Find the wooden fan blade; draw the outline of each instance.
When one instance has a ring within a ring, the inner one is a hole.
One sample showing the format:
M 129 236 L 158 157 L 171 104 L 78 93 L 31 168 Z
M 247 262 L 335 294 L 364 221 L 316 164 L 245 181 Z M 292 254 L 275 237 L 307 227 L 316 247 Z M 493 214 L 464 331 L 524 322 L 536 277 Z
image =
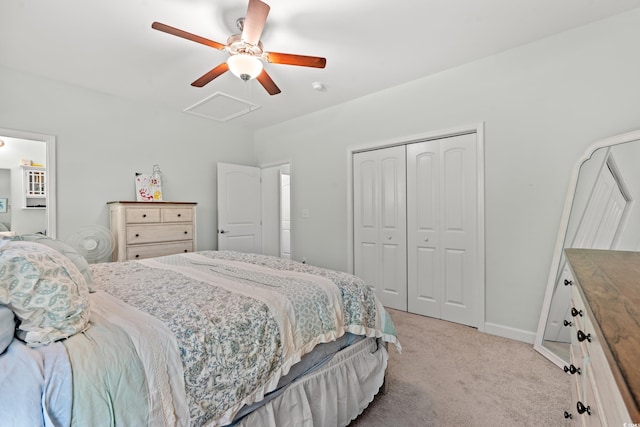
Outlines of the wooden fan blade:
M 283 53 L 271 52 L 265 52 L 263 55 L 263 59 L 267 62 L 271 63 L 291 65 L 319 68 L 325 68 L 326 64 L 326 58 Z
M 222 74 L 229 70 L 229 67 L 226 62 L 224 62 L 214 68 L 192 83 L 190 84 L 195 87 L 202 87 L 204 86 Z
M 219 50 L 223 50 L 226 46 L 226 45 L 193 34 L 168 25 L 157 22 L 152 22 L 152 28 L 166 33 L 199 43 L 208 46 L 212 47 Z
M 249 2 L 243 25 L 242 40 L 247 43 L 255 46 L 259 42 L 267 17 L 270 10 L 270 6 L 259 0 L 249 0 Z
M 281 91 L 266 71 L 267 70 L 263 69 L 260 75 L 259 74 L 256 78 L 259 82 L 265 89 L 270 95 L 275 95 L 281 92 Z

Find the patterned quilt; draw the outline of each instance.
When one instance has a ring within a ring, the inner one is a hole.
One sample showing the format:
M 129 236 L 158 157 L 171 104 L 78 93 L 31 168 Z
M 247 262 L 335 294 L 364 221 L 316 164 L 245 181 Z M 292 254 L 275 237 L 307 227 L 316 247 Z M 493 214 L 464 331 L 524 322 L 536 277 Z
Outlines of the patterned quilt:
M 393 323 L 369 286 L 353 275 L 315 267 L 280 258 L 226 251 L 203 251 L 137 261 L 92 265 L 95 287 L 161 320 L 175 335 L 180 352 L 192 425 L 225 425 L 242 406 L 262 399 L 264 395 L 276 387 L 279 379 L 297 362 L 317 344 L 334 340 L 347 332 L 362 335 L 380 337 L 400 349 Z

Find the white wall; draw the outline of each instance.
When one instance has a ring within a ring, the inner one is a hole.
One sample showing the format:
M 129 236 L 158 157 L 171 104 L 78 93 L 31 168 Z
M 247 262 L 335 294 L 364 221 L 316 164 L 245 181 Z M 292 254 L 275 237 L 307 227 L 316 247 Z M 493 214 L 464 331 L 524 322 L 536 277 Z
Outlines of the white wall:
M 292 223 L 296 258 L 307 257 L 309 263 L 347 271 L 347 149 L 351 147 L 480 122 L 485 122 L 486 252 L 486 331 L 533 342 L 539 316 L 570 173 L 576 160 L 595 140 L 640 128 L 640 57 L 637 53 L 640 36 L 640 9 L 463 66 L 256 132 L 255 144 L 259 162 L 266 163 L 285 157 L 292 159 Z M 302 208 L 308 208 L 310 215 L 305 219 L 300 216 Z
M 108 211 L 106 202 L 116 200 L 135 200 L 134 187 L 134 172 L 151 173 L 153 164 L 159 164 L 163 173 L 163 200 L 197 202 L 197 241 L 199 249 L 217 249 L 216 162 L 224 162 L 256 165 L 251 132 L 238 129 L 228 125 L 180 113 L 140 104 L 29 75 L 0 67 L 0 127 L 56 136 L 57 156 L 57 237 L 63 238 L 81 225 L 92 224 L 108 225 Z

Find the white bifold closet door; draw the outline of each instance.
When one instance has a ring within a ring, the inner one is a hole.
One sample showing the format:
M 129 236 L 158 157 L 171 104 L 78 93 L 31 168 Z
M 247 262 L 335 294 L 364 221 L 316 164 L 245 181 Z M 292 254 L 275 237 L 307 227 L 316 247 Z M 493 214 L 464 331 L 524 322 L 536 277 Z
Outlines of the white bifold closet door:
M 408 240 L 408 311 L 477 327 L 476 305 L 478 285 L 476 281 L 477 261 L 477 203 L 476 140 L 475 133 L 407 145 L 407 218 Z
M 406 159 L 404 145 L 389 148 L 357 153 L 353 155 L 354 169 L 354 273 L 374 288 L 378 297 L 385 306 L 403 311 L 407 311 L 406 256 Z
M 477 238 L 477 141 L 474 133 L 354 154 L 354 273 L 375 287 L 377 295 L 385 306 L 477 327 Z

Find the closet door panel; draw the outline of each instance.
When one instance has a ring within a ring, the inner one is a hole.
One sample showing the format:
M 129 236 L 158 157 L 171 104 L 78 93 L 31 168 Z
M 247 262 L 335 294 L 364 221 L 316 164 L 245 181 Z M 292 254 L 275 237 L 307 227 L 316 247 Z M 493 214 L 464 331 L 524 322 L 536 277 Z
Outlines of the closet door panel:
M 371 152 L 365 152 L 354 155 L 354 272 L 375 289 L 379 289 L 381 280 L 378 274 L 378 248 L 379 242 L 377 204 L 378 204 L 377 177 L 378 173 L 377 156 Z
M 464 251 L 447 249 L 444 254 L 444 271 L 445 292 L 444 305 L 458 308 L 461 307 L 466 307 L 465 301 L 467 300 L 465 293 L 464 278 L 463 274 L 465 261 L 464 259 L 465 255 Z
M 444 222 L 441 235 L 444 258 L 442 266 L 445 276 L 443 281 L 446 302 L 442 307 L 441 319 L 447 320 L 476 327 L 476 297 L 474 293 L 476 288 L 477 238 L 477 221 L 476 208 L 477 204 L 476 171 L 476 142 L 474 134 L 453 137 L 442 140 L 441 161 L 443 169 L 441 187 L 441 214 Z
M 416 262 L 409 265 L 409 280 L 414 280 L 414 286 L 409 287 L 408 308 L 409 312 L 421 314 L 437 318 L 440 318 L 440 300 L 441 288 L 439 279 L 440 275 L 438 251 L 434 248 L 415 248 L 416 251 L 415 256 Z
M 380 195 L 380 235 L 381 249 L 379 259 L 379 264 L 382 270 L 380 275 L 383 281 L 379 295 L 384 305 L 401 310 L 407 310 L 406 233 L 406 158 L 404 145 L 377 150 L 380 169 L 379 181 Z
M 354 272 L 375 288 L 376 294 L 385 306 L 402 310 L 407 310 L 406 271 L 406 165 L 404 146 L 395 147 L 354 154 L 354 161 Z
M 408 311 L 439 318 L 441 301 L 440 270 L 440 261 L 439 248 L 440 244 L 439 217 L 440 169 L 439 146 L 438 141 L 428 141 L 419 143 L 407 145 L 407 237 L 408 255 L 407 259 L 408 271 Z

